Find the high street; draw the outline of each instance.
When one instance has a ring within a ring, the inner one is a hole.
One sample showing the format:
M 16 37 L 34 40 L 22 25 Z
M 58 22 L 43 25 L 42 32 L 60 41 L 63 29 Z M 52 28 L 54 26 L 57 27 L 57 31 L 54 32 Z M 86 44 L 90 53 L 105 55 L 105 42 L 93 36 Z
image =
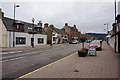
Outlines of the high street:
M 12 51 L 10 54 L 8 51 L 8 54 L 4 52 L 3 53 L 2 57 L 3 56 L 1 63 L 2 61 L 2 73 L 3 78 L 16 78 L 23 75 L 24 74 L 32 71 L 36 69 L 46 65 L 57 60 L 73 53 L 79 50 L 80 48 L 81 50 L 81 44 L 65 44 L 58 46 L 54 47 L 50 47 L 39 49 L 25 50 L 27 51 L 23 50 L 25 51 L 17 51 L 17 52 L 16 54 L 14 50 L 12 54 Z

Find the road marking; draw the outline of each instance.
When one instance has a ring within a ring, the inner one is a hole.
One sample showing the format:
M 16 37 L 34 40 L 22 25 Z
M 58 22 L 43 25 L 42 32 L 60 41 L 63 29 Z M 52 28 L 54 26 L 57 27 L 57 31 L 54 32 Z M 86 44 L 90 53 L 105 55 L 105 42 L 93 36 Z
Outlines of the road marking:
M 19 52 L 24 52 L 22 51 L 16 51 Z
M 76 51 L 75 53 L 74 53 L 63 58 L 54 62 L 42 67 L 35 70 L 24 75 L 20 77 L 19 77 L 16 79 L 14 80 L 20 80 L 18 79 L 24 78 L 24 77 L 29 75 L 40 70 L 49 66 L 56 63 L 65 59 L 72 56 L 73 55 L 77 53 Z
M 17 57 L 19 58 L 15 58 L 7 60 L 0 61 L 1 62 L 6 62 L 19 59 L 24 58 L 22 57 Z
M 14 52 L 8 52 L 11 53 L 16 53 L 16 51 Z
M 8 54 L 8 52 L 2 52 L 2 54 Z
M 2 52 L 2 54 L 11 54 L 19 52 L 19 53 L 24 51 L 15 51 L 13 52 Z

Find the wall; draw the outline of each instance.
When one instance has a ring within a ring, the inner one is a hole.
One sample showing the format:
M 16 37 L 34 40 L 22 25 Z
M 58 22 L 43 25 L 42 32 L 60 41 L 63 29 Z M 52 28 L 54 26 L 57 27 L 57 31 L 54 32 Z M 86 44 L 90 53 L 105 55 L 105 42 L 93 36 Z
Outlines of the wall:
M 38 38 L 44 38 L 44 43 L 46 46 L 47 42 L 47 35 L 37 34 L 35 34 L 34 38 L 35 36 L 35 45 L 44 45 L 42 44 L 38 44 Z
M 56 32 L 51 33 L 53 34 L 54 33 L 54 36 L 52 36 L 52 44 L 57 44 L 58 40 L 58 37 L 55 42 L 54 40 L 53 42 L 53 37 L 57 37 L 58 35 Z
M 16 45 L 16 38 L 15 39 L 15 47 L 29 46 L 31 46 L 31 38 L 33 38 L 33 35 L 31 34 L 20 32 L 15 32 L 15 37 L 24 37 L 26 38 L 26 44 L 24 44 Z M 44 44 L 47 44 L 47 35 L 37 34 L 35 34 L 34 37 L 35 45 L 34 43 L 35 46 L 40 45 L 44 45 L 42 44 L 38 44 L 38 38 L 44 38 Z M 8 35 L 7 40 L 8 38 L 7 42 L 7 44 L 8 42 L 7 47 L 13 47 L 13 32 L 7 31 Z
M 0 47 L 7 47 L 7 32 L 6 28 L 3 23 L 0 17 Z
M 114 49 L 115 40 L 115 36 L 108 38 L 108 42 L 113 49 Z M 116 34 L 116 44 L 118 44 L 118 36 Z M 118 51 L 118 45 L 116 45 L 116 51 Z
M 120 15 L 120 0 L 118 3 L 118 12 Z

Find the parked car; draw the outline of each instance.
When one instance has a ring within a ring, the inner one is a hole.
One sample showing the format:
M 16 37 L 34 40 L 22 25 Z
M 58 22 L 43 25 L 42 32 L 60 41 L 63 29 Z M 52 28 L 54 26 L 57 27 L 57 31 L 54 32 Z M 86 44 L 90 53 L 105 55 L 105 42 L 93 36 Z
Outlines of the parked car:
M 90 43 L 92 41 L 90 40 L 86 40 L 86 43 Z
M 99 43 L 101 42 L 97 40 L 93 40 L 89 45 L 89 47 L 93 46 L 97 48 L 95 49 L 99 49 L 102 50 L 102 43 Z
M 72 44 L 78 44 L 80 42 L 78 40 L 74 40 L 73 39 Z

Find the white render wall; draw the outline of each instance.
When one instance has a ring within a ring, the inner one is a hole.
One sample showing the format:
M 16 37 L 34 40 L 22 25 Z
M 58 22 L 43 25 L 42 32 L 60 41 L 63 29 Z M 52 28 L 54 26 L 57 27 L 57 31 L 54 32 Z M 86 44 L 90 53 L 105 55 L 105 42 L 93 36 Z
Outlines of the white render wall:
M 115 36 L 108 38 L 108 42 L 113 49 L 114 49 L 115 40 Z M 116 35 L 116 51 L 118 51 L 118 35 Z
M 35 45 L 44 45 L 42 44 L 38 44 L 38 38 L 44 38 L 44 44 L 47 44 L 47 35 L 39 34 L 35 34 L 34 37 L 35 41 Z
M 33 35 L 31 34 L 20 32 L 15 32 L 15 47 L 29 46 L 31 46 L 31 38 L 33 38 Z M 35 47 L 37 45 L 43 45 L 47 44 L 47 35 L 39 34 L 35 34 L 34 37 L 34 41 L 35 45 L 34 43 Z M 8 34 L 7 39 L 7 44 L 8 42 L 7 47 L 13 47 L 13 32 L 7 31 L 7 36 Z M 26 44 L 16 45 L 16 37 L 25 37 L 26 39 Z M 42 44 L 38 44 L 38 38 L 44 38 L 44 43 Z

